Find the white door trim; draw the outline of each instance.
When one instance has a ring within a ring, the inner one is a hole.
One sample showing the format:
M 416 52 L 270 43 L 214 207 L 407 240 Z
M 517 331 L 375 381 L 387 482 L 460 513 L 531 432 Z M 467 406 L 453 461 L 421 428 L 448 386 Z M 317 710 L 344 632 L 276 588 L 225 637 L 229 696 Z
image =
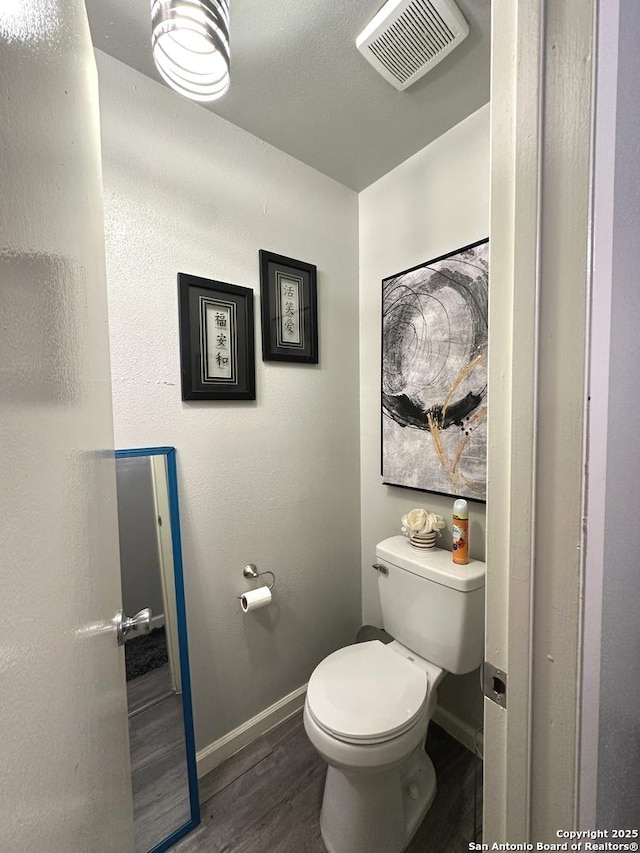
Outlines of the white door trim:
M 484 841 L 508 842 L 554 840 L 555 830 L 574 825 L 577 805 L 577 753 L 579 722 L 585 397 L 585 362 L 589 260 L 592 100 L 592 54 L 595 26 L 594 6 L 581 0 L 552 3 L 541 0 L 498 0 L 493 5 L 491 167 L 491 247 L 487 541 L 487 612 L 486 659 L 508 671 L 507 712 L 485 699 Z
M 608 0 L 599 4 L 598 15 L 597 79 L 595 97 L 592 276 L 590 312 L 589 383 L 589 432 L 591 436 L 587 448 L 586 538 L 583 623 L 583 642 L 578 826 L 583 830 L 596 828 L 599 746 L 600 670 L 606 501 L 607 443 L 609 412 L 609 383 L 614 224 L 614 194 L 617 105 L 619 14 L 619 0 Z
M 493 16 L 491 122 L 491 172 L 489 338 L 489 394 L 488 447 L 486 659 L 508 673 L 507 712 L 485 698 L 485 739 L 484 836 L 492 841 L 527 841 L 529 830 L 530 728 L 530 669 L 531 603 L 533 572 L 533 524 L 535 449 L 539 206 L 541 29 L 543 0 L 494 3 Z
M 182 690 L 175 582 L 175 570 L 167 478 L 166 456 L 162 455 L 151 455 L 150 461 L 153 489 L 161 583 L 164 606 L 164 619 L 171 683 L 174 692 L 181 694 Z

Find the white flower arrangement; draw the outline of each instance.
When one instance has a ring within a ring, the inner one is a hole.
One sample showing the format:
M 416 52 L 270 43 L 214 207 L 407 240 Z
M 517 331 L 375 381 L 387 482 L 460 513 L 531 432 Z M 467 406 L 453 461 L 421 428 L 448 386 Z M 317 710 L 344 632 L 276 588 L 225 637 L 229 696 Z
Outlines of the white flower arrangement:
M 415 508 L 401 518 L 402 523 L 401 532 L 405 535 L 410 537 L 413 533 L 421 535 L 435 531 L 439 537 L 440 531 L 446 527 L 446 523 L 443 517 L 436 513 L 429 511 L 424 508 Z

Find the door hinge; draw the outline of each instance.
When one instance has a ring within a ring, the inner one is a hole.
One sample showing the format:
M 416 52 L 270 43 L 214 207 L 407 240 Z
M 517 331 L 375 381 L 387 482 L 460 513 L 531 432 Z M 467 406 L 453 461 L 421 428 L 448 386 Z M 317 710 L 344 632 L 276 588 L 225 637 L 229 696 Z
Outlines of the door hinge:
M 507 673 L 486 661 L 483 664 L 483 690 L 484 696 L 506 710 L 507 705 Z

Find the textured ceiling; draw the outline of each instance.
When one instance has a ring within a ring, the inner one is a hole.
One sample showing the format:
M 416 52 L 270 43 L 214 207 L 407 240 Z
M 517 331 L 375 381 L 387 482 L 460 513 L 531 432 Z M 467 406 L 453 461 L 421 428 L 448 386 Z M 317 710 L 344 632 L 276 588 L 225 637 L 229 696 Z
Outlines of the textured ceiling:
M 380 0 L 231 0 L 231 87 L 224 99 L 204 107 L 355 190 L 364 188 L 489 101 L 490 0 L 457 0 L 471 28 L 466 41 L 406 92 L 397 92 L 368 64 L 355 47 L 355 38 L 383 4 Z M 85 0 L 94 46 L 155 80 L 160 80 L 151 57 L 149 0 Z

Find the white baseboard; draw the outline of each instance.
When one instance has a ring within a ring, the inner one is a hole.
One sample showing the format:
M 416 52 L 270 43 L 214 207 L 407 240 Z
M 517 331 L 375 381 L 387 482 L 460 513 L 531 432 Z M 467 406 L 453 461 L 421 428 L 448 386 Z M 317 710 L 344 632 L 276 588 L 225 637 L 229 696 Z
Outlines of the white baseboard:
M 448 710 L 437 705 L 432 718 L 434 722 L 442 728 L 449 734 L 465 746 L 472 752 L 482 758 L 483 756 L 483 734 L 482 730 L 478 731 L 471 725 L 453 714 Z
M 307 685 L 305 684 L 227 734 L 197 752 L 196 758 L 198 779 L 202 777 L 240 750 L 303 708 L 306 696 Z M 433 715 L 433 721 L 472 752 L 483 758 L 483 731 L 478 732 L 469 724 L 438 705 Z
M 280 723 L 284 721 L 304 707 L 307 685 L 305 684 L 227 734 L 205 747 L 196 753 L 197 772 L 198 778 L 202 777 L 219 765 L 228 758 Z

